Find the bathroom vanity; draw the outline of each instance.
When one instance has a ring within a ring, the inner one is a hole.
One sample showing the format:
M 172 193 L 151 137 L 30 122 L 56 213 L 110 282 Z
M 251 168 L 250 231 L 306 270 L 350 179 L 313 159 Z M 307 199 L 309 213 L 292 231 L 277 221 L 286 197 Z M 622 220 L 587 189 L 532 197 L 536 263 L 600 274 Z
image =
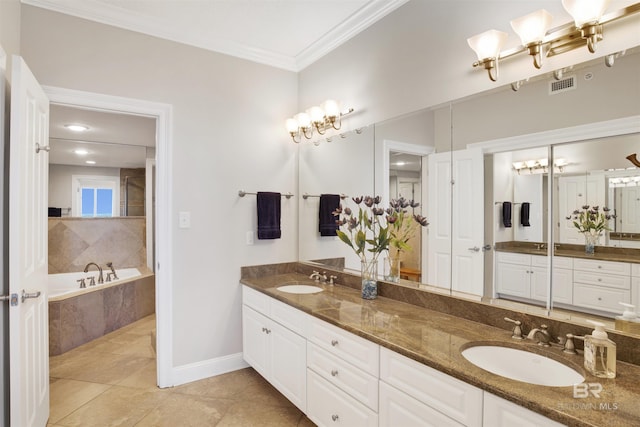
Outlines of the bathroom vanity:
M 309 294 L 286 293 L 277 288 L 288 283 L 313 283 L 304 268 L 285 272 L 271 270 L 268 274 L 245 274 L 251 267 L 244 267 L 241 281 L 243 293 L 243 339 L 245 360 L 318 425 L 381 426 L 416 425 L 451 426 L 511 426 L 514 420 L 540 426 L 573 425 L 577 426 L 632 425 L 640 420 L 640 409 L 637 404 L 640 393 L 636 385 L 640 374 L 640 367 L 618 361 L 618 379 L 606 381 L 594 378 L 582 369 L 582 355 L 566 355 L 560 346 L 544 349 L 531 340 L 513 341 L 509 331 L 385 297 L 370 301 L 362 300 L 357 289 L 340 285 L 316 284 L 323 291 Z M 479 343 L 519 348 L 557 360 L 581 373 L 587 383 L 602 383 L 600 398 L 591 395 L 575 399 L 573 387 L 549 387 L 507 379 L 479 368 L 466 360 L 460 351 Z

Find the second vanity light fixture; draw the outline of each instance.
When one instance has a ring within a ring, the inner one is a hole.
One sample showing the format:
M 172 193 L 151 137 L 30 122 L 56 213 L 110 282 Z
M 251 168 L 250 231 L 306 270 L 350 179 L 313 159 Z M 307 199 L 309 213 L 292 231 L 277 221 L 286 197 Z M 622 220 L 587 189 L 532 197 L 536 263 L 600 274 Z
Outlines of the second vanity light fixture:
M 340 130 L 342 124 L 341 118 L 351 113 L 355 110 L 351 107 L 341 112 L 339 102 L 332 100 L 327 100 L 320 105 L 312 107 L 305 112 L 300 112 L 293 117 L 286 120 L 286 128 L 295 143 L 301 142 L 303 136 L 307 139 L 312 139 L 315 130 L 319 135 L 324 135 L 328 129 Z
M 636 3 L 620 10 L 603 15 L 611 0 L 562 0 L 562 4 L 565 9 L 573 18 L 574 22 L 568 23 L 549 31 L 552 19 L 551 14 L 543 9 L 529 14 L 511 21 L 511 26 L 521 39 L 523 45 L 501 52 L 502 47 L 508 36 L 504 31 L 490 30 L 467 39 L 469 45 L 476 53 L 478 60 L 473 63 L 473 67 L 483 66 L 487 71 L 490 79 L 496 82 L 498 78 L 498 62 L 504 59 L 526 51 L 533 59 L 534 66 L 539 69 L 542 65 L 543 58 L 563 53 L 585 45 L 592 54 L 596 51 L 597 42 L 603 39 L 603 24 L 640 12 L 640 3 Z
M 513 162 L 513 169 L 520 175 L 522 171 L 527 171 L 531 174 L 538 173 L 546 173 L 548 170 L 548 161 L 547 157 L 542 159 L 532 160 L 527 160 L 523 161 Z M 561 173 L 564 171 L 564 167 L 570 163 L 564 159 L 556 159 L 554 163 L 555 171 Z

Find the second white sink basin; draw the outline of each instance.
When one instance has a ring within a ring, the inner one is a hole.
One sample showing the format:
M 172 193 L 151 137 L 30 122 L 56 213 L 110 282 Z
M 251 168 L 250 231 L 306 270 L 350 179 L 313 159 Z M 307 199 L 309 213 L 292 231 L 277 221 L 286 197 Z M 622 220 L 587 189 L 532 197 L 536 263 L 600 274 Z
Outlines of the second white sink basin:
M 298 284 L 292 284 L 288 285 L 284 285 L 276 288 L 278 290 L 286 293 L 299 294 L 310 294 L 322 292 L 323 288 L 316 286 L 312 285 Z
M 468 361 L 481 368 L 498 375 L 512 379 L 532 384 L 561 387 L 582 383 L 585 379 L 582 375 L 572 368 L 553 359 L 528 351 L 495 345 L 478 345 L 464 349 L 461 353 Z

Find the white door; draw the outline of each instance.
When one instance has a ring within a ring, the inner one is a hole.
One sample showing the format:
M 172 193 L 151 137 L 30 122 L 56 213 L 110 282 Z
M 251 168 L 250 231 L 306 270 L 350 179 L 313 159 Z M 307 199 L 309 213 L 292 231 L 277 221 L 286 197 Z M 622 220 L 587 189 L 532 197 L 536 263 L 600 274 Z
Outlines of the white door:
M 21 57 L 13 56 L 10 130 L 9 215 L 9 293 L 17 295 L 17 306 L 13 301 L 10 310 L 10 396 L 11 426 L 16 427 L 45 426 L 49 415 L 48 319 L 47 283 L 48 263 L 47 191 L 48 155 L 45 150 L 36 151 L 37 144 L 48 148 L 49 102 L 43 91 Z
M 452 265 L 451 290 L 479 295 L 483 295 L 484 269 L 484 190 L 483 153 L 478 149 L 453 151 L 452 162 L 453 189 L 452 194 L 452 228 L 451 232 L 452 240 L 452 252 L 451 261 Z
M 428 285 L 449 288 L 451 284 L 451 156 L 451 152 L 445 152 L 428 155 L 428 200 L 424 212 L 428 212 L 430 224 L 428 228 L 428 265 L 427 269 Z

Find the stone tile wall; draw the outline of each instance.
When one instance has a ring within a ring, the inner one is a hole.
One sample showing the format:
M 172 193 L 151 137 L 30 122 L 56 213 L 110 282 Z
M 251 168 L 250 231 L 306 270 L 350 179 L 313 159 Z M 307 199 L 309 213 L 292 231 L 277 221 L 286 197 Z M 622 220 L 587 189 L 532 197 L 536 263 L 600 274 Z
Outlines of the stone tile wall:
M 112 261 L 115 269 L 146 266 L 146 217 L 118 217 L 116 218 L 49 218 L 48 242 L 49 246 L 49 274 L 83 271 L 84 267 L 90 262 L 95 262 L 103 266 L 107 262 Z

